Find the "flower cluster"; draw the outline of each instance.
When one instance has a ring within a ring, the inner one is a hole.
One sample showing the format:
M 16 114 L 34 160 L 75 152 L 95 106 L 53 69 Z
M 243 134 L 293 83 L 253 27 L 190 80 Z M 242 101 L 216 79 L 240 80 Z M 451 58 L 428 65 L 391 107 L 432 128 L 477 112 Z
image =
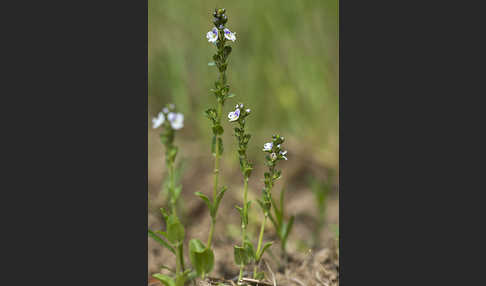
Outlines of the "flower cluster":
M 275 181 L 279 179 L 281 175 L 281 171 L 276 169 L 276 162 L 280 160 L 287 160 L 287 151 L 282 150 L 281 146 L 284 142 L 284 138 L 279 135 L 272 135 L 272 141 L 264 144 L 263 149 L 264 152 L 268 153 L 265 158 L 266 160 L 265 164 L 268 166 L 268 171 L 264 173 L 264 180 L 265 186 L 263 190 L 263 201 L 259 202 L 266 215 L 267 215 L 271 207 L 271 191 L 275 182 Z
M 169 104 L 169 105 L 163 108 L 161 113 L 160 111 L 157 116 L 152 119 L 153 127 L 155 129 L 159 127 L 165 122 L 165 121 L 167 117 L 168 127 L 169 127 L 175 130 L 179 130 L 179 129 L 183 128 L 184 119 L 184 115 L 182 113 L 178 113 L 174 112 L 175 110 L 175 105 L 173 104 Z
M 226 38 L 224 39 L 230 40 L 234 42 L 236 39 L 236 34 L 232 32 L 227 28 L 224 27 L 228 19 L 226 15 L 225 14 L 225 9 L 223 8 L 221 9 L 216 9 L 213 13 L 213 18 L 214 16 L 213 22 L 215 26 L 213 29 L 206 34 L 206 38 L 209 40 L 207 41 L 215 44 L 220 37 L 218 35 L 222 35 L 221 39 Z
M 280 137 L 279 135 L 273 135 L 272 140 L 273 138 L 272 142 L 265 143 L 263 147 L 263 151 L 269 153 L 270 155 L 269 154 L 270 161 L 283 160 L 281 159 L 287 160 L 287 150 L 282 150 L 281 145 L 284 141 L 284 137 Z

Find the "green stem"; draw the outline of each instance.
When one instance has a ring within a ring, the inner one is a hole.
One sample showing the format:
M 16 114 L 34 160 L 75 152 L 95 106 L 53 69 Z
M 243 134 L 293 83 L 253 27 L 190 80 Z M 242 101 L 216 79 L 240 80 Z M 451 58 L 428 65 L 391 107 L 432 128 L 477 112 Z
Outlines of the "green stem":
M 184 254 L 183 249 L 183 242 L 181 242 L 180 245 L 180 257 L 181 271 L 184 272 L 185 270 L 184 261 L 183 252 Z
M 169 162 L 169 188 L 170 192 L 169 197 L 170 195 L 170 201 L 171 211 L 172 213 L 177 215 L 176 212 L 176 204 L 174 196 L 175 196 L 175 192 L 174 171 L 174 162 Z
M 265 213 L 263 222 L 262 223 L 259 236 L 258 244 L 256 252 L 257 254 L 258 255 L 260 251 L 263 239 L 263 237 L 264 229 L 268 214 L 266 213 Z M 257 268 L 259 261 L 260 260 L 256 261 L 256 265 L 254 267 L 254 278 L 256 278 L 256 274 Z
M 239 276 L 237 283 L 239 286 L 240 284 L 241 279 L 242 281 L 243 275 L 244 265 L 242 265 L 244 264 L 240 265 L 240 269 Z
M 244 184 L 243 203 L 243 210 L 244 218 L 248 217 L 247 216 L 248 209 L 247 208 L 247 196 L 248 182 L 248 178 L 245 178 L 244 180 Z M 246 222 L 243 222 L 242 225 L 242 242 L 244 242 L 246 237 Z
M 248 179 L 249 178 L 245 177 L 244 182 L 243 205 L 243 214 L 244 218 L 242 220 L 243 220 L 247 217 L 247 195 L 248 183 Z M 246 223 L 243 221 L 242 221 L 242 245 L 244 248 L 244 243 L 246 236 Z M 241 265 L 240 268 L 239 277 L 238 282 L 242 280 L 244 265 Z
M 211 247 L 212 239 L 214 231 L 215 220 L 213 217 L 211 220 L 210 231 L 208 239 L 207 246 L 210 250 Z
M 216 139 L 216 149 L 214 171 L 214 178 L 213 199 L 213 206 L 215 205 L 216 197 L 217 197 L 218 185 L 219 171 L 220 155 L 219 136 L 217 136 Z M 214 217 L 212 217 L 209 236 L 208 238 L 207 247 L 211 249 L 211 245 L 216 219 L 216 213 L 214 213 Z M 219 126 L 221 119 L 222 107 L 222 103 L 218 101 L 217 118 L 217 123 Z
M 176 244 L 176 274 L 178 274 L 180 273 L 182 268 L 181 259 L 181 247 L 182 243 L 180 241 L 177 246 Z

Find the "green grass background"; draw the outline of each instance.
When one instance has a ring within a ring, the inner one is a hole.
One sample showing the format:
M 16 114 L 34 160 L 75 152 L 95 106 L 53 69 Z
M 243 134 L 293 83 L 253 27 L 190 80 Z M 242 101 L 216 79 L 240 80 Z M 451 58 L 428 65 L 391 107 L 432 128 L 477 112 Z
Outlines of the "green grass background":
M 224 119 L 237 102 L 242 102 L 253 110 L 248 125 L 252 136 L 250 152 L 257 152 L 272 134 L 278 133 L 299 143 L 300 147 L 315 154 L 316 158 L 327 163 L 331 167 L 338 167 L 338 109 L 339 96 L 338 83 L 339 65 L 338 24 L 338 0 L 305 1 L 301 0 L 226 1 L 148 0 L 148 49 L 149 121 L 166 103 L 173 102 L 185 116 L 185 127 L 178 140 L 200 140 L 202 150 L 209 154 L 210 132 L 209 122 L 203 115 L 205 109 L 215 105 L 215 98 L 209 91 L 218 75 L 216 68 L 207 65 L 216 49 L 204 36 L 212 27 L 212 11 L 217 7 L 225 8 L 229 19 L 226 26 L 237 35 L 230 58 L 228 74 L 231 91 L 237 96 L 228 100 L 224 109 Z M 224 123 L 227 150 L 232 131 L 229 124 Z

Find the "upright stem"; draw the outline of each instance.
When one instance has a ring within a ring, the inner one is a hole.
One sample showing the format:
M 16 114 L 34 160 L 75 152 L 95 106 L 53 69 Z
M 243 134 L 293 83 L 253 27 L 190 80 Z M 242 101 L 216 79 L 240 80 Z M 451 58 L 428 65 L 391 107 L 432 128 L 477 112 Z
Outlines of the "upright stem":
M 213 201 L 213 205 L 215 205 L 216 198 L 218 189 L 219 167 L 220 159 L 220 154 L 219 138 L 219 134 L 216 138 L 215 158 L 214 171 L 213 170 L 214 176 Z M 215 213 L 211 220 L 210 231 L 208 239 L 207 246 L 209 248 L 211 248 L 212 239 L 214 231 L 214 229 L 216 221 L 216 213 Z M 223 104 L 219 101 L 218 100 L 217 118 L 217 122 L 219 125 L 221 120 L 222 106 Z
M 259 236 L 258 244 L 257 248 L 256 253 L 259 253 L 262 244 L 263 238 L 264 229 L 268 214 L 266 213 L 265 213 L 263 222 L 262 223 Z M 253 272 L 254 278 L 256 278 L 256 274 L 257 268 L 258 265 L 255 265 L 254 268 L 254 274 Z M 259 262 L 260 261 L 255 262 L 258 264 Z
M 180 241 L 177 246 L 176 244 L 176 274 L 179 274 L 181 271 L 182 266 L 180 261 L 181 253 L 181 249 L 180 247 L 182 244 Z
M 244 184 L 243 203 L 243 212 L 245 219 L 247 215 L 247 193 L 248 183 L 248 179 L 246 176 L 244 179 Z M 246 236 L 246 223 L 242 221 L 242 244 L 244 247 L 244 243 Z M 241 281 L 242 279 L 244 266 L 243 263 L 240 267 L 239 277 L 238 281 Z
M 183 242 L 181 242 L 179 246 L 179 262 L 181 267 L 181 271 L 184 272 L 185 270 L 184 262 L 183 251 Z
M 215 155 L 214 174 L 213 204 L 213 206 L 215 205 L 218 189 L 219 167 L 220 158 L 220 154 L 221 147 L 219 143 L 220 136 L 219 133 L 216 137 Z M 210 230 L 208 239 L 207 246 L 210 250 L 214 231 L 216 220 L 217 213 L 215 211 L 211 220 Z M 218 38 L 219 38 L 217 42 L 218 54 L 222 53 L 225 45 L 225 40 L 222 29 L 218 28 Z M 224 101 L 223 102 L 223 98 L 218 98 L 218 104 L 216 118 L 216 126 L 220 126 L 222 110 Z M 226 78 L 225 71 L 220 71 L 219 79 L 220 83 L 220 86 L 224 86 L 226 83 Z
M 175 188 L 174 175 L 174 162 L 169 162 L 169 180 L 170 200 L 171 212 L 174 214 L 176 214 L 176 203 L 174 198 L 175 194 L 174 192 Z
M 247 208 L 247 196 L 248 182 L 248 178 L 245 178 L 244 180 L 244 184 L 243 203 L 243 212 L 246 218 L 248 209 Z M 246 223 L 242 223 L 242 241 L 243 243 L 246 237 Z
M 212 239 L 214 231 L 215 219 L 216 218 L 212 218 L 211 220 L 210 231 L 208 239 L 207 246 L 209 248 L 211 248 Z

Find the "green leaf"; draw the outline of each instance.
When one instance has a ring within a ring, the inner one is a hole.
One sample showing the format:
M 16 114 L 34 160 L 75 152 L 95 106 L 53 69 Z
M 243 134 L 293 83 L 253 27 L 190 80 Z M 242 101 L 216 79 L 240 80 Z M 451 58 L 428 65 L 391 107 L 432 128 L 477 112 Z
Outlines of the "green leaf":
M 220 191 L 217 195 L 215 199 L 215 200 L 211 215 L 213 217 L 215 217 L 218 209 L 219 207 L 220 202 L 224 194 L 227 190 L 227 187 L 225 186 L 223 186 Z
M 166 240 L 168 236 L 167 237 L 167 233 L 161 230 L 159 231 L 157 231 L 154 233 L 161 234 Z
M 165 286 L 176 286 L 174 279 L 164 274 L 156 273 L 158 274 L 153 274 L 152 276 L 157 279 L 161 281 Z
M 283 236 L 282 237 L 282 241 L 283 247 L 285 250 L 285 246 L 287 241 L 288 236 L 290 233 L 292 229 L 293 224 L 295 216 L 291 216 L 288 223 L 284 224 L 284 226 L 282 232 Z
M 174 188 L 174 201 L 178 201 L 177 200 L 179 197 L 181 193 L 182 189 L 182 185 L 180 185 Z
M 184 286 L 186 281 L 188 280 L 188 275 L 190 271 L 189 269 L 188 269 L 184 271 L 184 272 L 176 274 L 175 285 L 178 286 Z
M 253 246 L 246 238 L 243 244 L 243 247 L 239 246 L 234 246 L 234 256 L 235 264 L 239 265 L 239 266 L 243 265 L 247 265 L 251 263 L 255 256 Z
M 233 94 L 235 93 L 231 93 L 227 95 L 227 98 L 231 98 L 237 95 Z
M 267 244 L 266 242 L 262 248 L 259 253 L 256 253 L 256 261 L 259 262 L 263 255 L 266 249 L 272 245 L 274 243 L 272 242 L 267 242 Z
M 169 159 L 170 157 L 171 161 L 175 161 L 174 160 L 176 156 L 178 151 L 178 147 L 173 146 L 169 151 Z
M 208 66 L 215 66 L 216 65 L 215 62 L 210 62 L 209 61 Z
M 202 277 L 203 276 L 211 271 L 214 265 L 214 255 L 211 249 L 207 248 L 200 240 L 196 239 L 191 239 L 189 243 L 190 260 L 198 275 L 198 276 Z
M 161 265 L 161 269 L 165 269 L 173 273 L 175 272 L 174 269 L 172 269 L 169 267 L 165 265 Z
M 207 196 L 203 194 L 200 192 L 195 192 L 195 196 L 196 195 L 202 199 L 204 200 L 208 207 L 211 213 L 212 211 L 212 204 Z
M 246 255 L 246 250 L 242 247 L 234 245 L 234 260 L 236 265 L 240 266 L 245 265 L 247 264 Z
M 160 244 L 165 247 L 174 254 L 175 254 L 175 251 L 173 247 L 171 246 L 164 240 L 155 234 L 153 231 L 149 230 L 148 231 L 148 235 Z
M 248 258 L 249 259 L 247 264 L 251 263 L 255 258 L 255 251 L 253 247 L 253 245 L 249 240 L 245 238 L 243 244 L 247 254 Z
M 167 225 L 167 220 L 169 216 L 165 210 L 166 209 L 160 208 L 161 213 L 164 219 L 164 220 L 166 223 Z
M 167 223 L 167 237 L 169 241 L 173 244 L 183 241 L 185 236 L 185 231 L 183 226 L 180 222 L 178 218 L 175 214 L 171 214 L 168 218 Z
M 215 135 L 219 135 L 224 133 L 224 130 L 222 126 L 221 125 L 217 125 L 212 128 L 213 130 L 213 134 Z

